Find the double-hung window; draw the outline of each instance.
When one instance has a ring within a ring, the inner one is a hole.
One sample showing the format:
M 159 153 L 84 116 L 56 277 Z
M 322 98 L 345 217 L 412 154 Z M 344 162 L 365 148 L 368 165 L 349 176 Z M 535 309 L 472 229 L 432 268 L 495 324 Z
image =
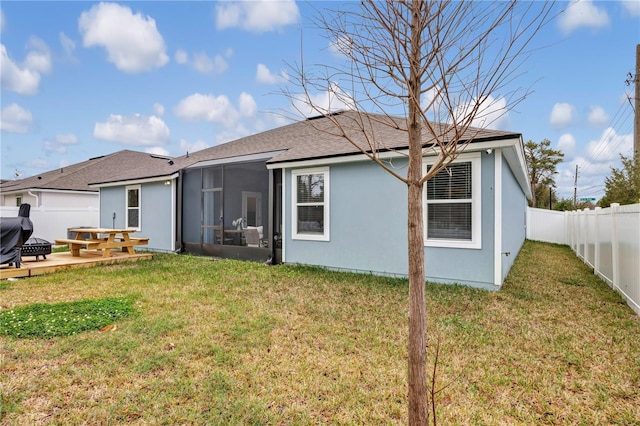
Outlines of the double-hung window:
M 425 246 L 477 248 L 481 248 L 481 193 L 480 155 L 469 154 L 448 165 L 429 180 L 425 186 Z M 428 172 L 431 166 L 427 162 L 426 167 Z
M 126 186 L 126 228 L 132 228 L 140 230 L 140 216 L 141 202 L 140 185 L 135 185 L 131 186 Z
M 329 241 L 329 168 L 316 168 L 296 170 L 292 171 L 292 239 Z

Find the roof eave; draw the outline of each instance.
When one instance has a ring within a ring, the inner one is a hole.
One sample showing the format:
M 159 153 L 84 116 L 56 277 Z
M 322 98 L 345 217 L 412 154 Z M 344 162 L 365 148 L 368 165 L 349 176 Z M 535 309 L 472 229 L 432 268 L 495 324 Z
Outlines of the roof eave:
M 173 180 L 179 176 L 179 172 L 171 172 L 173 173 L 144 177 L 109 181 L 88 183 L 90 188 L 96 188 L 131 185 L 156 182 L 160 181 Z

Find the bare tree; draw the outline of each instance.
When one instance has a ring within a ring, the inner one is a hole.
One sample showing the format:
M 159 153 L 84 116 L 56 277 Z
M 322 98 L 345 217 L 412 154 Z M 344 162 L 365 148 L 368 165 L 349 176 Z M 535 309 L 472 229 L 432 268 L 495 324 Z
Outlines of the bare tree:
M 426 425 L 429 421 L 429 407 L 426 371 L 427 352 L 423 212 L 423 187 L 426 182 L 453 161 L 479 131 L 478 127 L 486 127 L 528 95 L 528 90 L 510 90 L 527 55 L 526 49 L 532 38 L 550 18 L 551 4 L 528 2 L 521 5 L 513 0 L 505 2 L 389 0 L 342 4 L 346 10 L 326 12 L 316 22 L 326 32 L 328 40 L 345 58 L 345 67 L 307 66 L 303 62 L 293 70 L 293 77 L 302 89 L 302 93 L 287 92 L 302 113 L 302 105 L 331 120 L 334 127 L 330 129 L 319 124 L 320 130 L 343 138 L 392 175 L 406 184 L 408 189 L 408 256 L 409 296 L 408 391 L 410 425 Z M 407 132 L 407 140 L 396 153 L 407 158 L 406 175 L 381 157 L 381 151 L 397 150 L 381 135 L 375 134 L 380 125 Z M 376 114 L 351 114 L 349 119 L 331 112 L 335 105 Z M 328 92 L 329 106 L 314 101 L 314 93 Z M 427 154 L 436 157 L 433 165 L 425 171 L 423 161 Z M 401 121 L 391 116 L 404 116 Z

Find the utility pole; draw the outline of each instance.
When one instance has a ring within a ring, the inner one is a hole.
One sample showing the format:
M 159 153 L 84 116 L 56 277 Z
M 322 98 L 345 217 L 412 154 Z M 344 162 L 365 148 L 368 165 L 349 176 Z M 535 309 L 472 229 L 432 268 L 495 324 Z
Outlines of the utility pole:
M 574 210 L 577 206 L 577 189 L 578 171 L 578 165 L 576 164 L 575 176 L 574 181 L 574 195 L 573 200 Z

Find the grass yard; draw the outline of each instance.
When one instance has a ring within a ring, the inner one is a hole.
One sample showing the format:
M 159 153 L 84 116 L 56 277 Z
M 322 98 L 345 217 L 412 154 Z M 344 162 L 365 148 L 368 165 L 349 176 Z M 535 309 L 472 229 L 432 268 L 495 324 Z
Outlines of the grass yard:
M 117 298 L 131 301 L 136 313 L 117 320 L 109 327 L 49 338 L 15 338 L 0 331 L 0 425 L 75 424 L 204 424 L 208 425 L 295 424 L 407 424 L 406 360 L 408 284 L 405 280 L 333 272 L 297 266 L 275 266 L 191 256 L 155 255 L 153 260 L 68 271 L 0 284 L 0 306 L 3 311 L 36 303 L 55 303 Z M 441 341 L 436 388 L 442 388 L 437 397 L 439 424 L 521 424 L 640 424 L 640 318 L 566 247 L 526 241 L 502 291 L 489 292 L 457 286 L 427 284 L 430 347 Z

